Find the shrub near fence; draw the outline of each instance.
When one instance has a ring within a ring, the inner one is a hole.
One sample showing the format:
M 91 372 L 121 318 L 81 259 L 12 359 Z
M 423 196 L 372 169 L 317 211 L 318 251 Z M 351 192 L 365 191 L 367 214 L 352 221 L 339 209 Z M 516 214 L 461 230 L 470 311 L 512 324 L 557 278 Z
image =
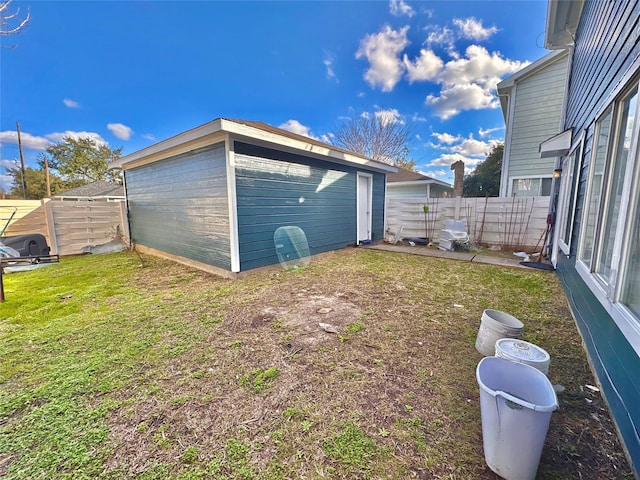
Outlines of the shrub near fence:
M 45 236 L 53 254 L 65 255 L 80 254 L 84 246 L 103 244 L 113 239 L 119 230 L 120 235 L 128 238 L 128 223 L 126 219 L 126 206 L 125 202 L 85 201 L 74 202 L 68 201 L 43 201 L 40 206 L 18 220 L 11 223 L 5 232 L 5 236 L 20 235 L 30 233 L 39 233 Z M 12 211 L 12 207 L 4 200 L 1 205 L 4 217 L 4 213 Z
M 444 229 L 444 222 L 448 219 L 466 220 L 468 233 L 473 241 L 479 244 L 498 245 L 505 249 L 520 250 L 542 248 L 550 199 L 546 197 L 537 197 L 439 198 L 426 199 L 417 197 L 397 198 L 387 198 L 386 221 L 387 238 L 392 239 L 402 225 L 402 237 L 429 237 L 434 243 L 438 243 L 440 230 Z M 423 208 L 426 204 L 429 208 L 425 215 Z

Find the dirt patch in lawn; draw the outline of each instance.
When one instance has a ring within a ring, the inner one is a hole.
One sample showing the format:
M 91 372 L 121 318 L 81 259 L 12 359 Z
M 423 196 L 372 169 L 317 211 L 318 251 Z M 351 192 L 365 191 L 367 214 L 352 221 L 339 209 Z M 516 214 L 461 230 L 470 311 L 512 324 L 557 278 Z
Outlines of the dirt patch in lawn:
M 144 361 L 129 366 L 131 379 L 125 387 L 109 394 L 119 402 L 109 413 L 108 455 L 104 472 L 105 476 L 153 478 L 336 478 L 497 479 L 484 463 L 478 388 L 474 370 L 481 357 L 473 347 L 483 309 L 493 308 L 511 313 L 525 322 L 524 338 L 544 347 L 552 355 L 549 378 L 566 389 L 559 395 L 560 409 L 553 415 L 539 470 L 539 478 L 623 479 L 632 477 L 600 393 L 584 386 L 595 385 L 577 332 L 555 274 L 369 250 L 349 249 L 317 257 L 309 268 L 291 272 L 275 269 L 252 274 L 239 281 L 228 281 L 167 262 L 146 257 L 146 266 L 133 274 L 131 285 L 141 296 L 154 296 L 142 316 L 128 319 L 142 325 L 126 342 L 143 342 Z

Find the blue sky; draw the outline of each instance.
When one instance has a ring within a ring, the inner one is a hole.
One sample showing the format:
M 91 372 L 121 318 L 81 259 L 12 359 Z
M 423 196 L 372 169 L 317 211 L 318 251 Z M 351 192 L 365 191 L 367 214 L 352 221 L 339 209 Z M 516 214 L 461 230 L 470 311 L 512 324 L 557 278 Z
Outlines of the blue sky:
M 2 38 L 5 48 L 0 48 L 0 187 L 9 188 L 6 171 L 19 157 L 15 122 L 20 121 L 26 164 L 33 167 L 38 154 L 65 135 L 89 136 L 130 153 L 219 117 L 260 121 L 326 141 L 345 119 L 361 115 L 382 115 L 387 121 L 407 123 L 412 131 L 410 154 L 420 172 L 451 183 L 450 163 L 462 158 L 469 171 L 484 158 L 494 142 L 504 139 L 504 123 L 495 92 L 496 83 L 548 52 L 542 47 L 547 1 L 326 1 L 249 2 L 87 1 L 12 1 L 10 8 L 30 12 L 31 20 L 22 34 Z

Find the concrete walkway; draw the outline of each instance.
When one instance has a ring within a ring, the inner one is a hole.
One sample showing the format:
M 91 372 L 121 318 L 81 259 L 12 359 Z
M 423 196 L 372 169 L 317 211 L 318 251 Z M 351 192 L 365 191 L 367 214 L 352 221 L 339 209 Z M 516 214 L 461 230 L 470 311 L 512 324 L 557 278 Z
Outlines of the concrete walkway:
M 440 250 L 436 248 L 431 248 L 420 246 L 394 245 L 380 242 L 379 244 L 366 246 L 365 248 L 401 253 L 428 256 L 480 263 L 497 265 L 521 268 L 529 268 L 519 264 L 524 259 L 514 256 L 513 259 L 494 256 L 484 255 L 467 252 L 452 252 Z

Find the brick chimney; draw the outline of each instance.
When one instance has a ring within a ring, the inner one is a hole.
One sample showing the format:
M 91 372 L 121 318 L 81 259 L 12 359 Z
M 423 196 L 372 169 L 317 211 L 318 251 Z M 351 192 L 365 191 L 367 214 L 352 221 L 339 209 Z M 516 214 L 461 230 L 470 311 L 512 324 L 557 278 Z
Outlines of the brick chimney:
M 454 171 L 454 176 L 453 197 L 463 197 L 463 187 L 464 167 L 465 163 L 461 160 L 452 163 L 450 168 Z

